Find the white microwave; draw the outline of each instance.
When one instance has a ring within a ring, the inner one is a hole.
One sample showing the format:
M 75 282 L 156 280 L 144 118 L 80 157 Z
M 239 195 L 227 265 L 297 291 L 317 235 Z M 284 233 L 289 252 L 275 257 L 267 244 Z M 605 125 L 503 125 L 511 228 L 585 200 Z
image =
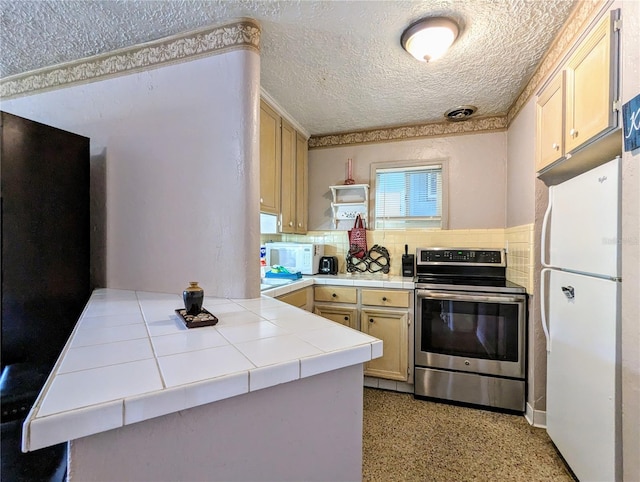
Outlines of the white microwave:
M 266 262 L 268 267 L 275 265 L 283 266 L 293 272 L 299 271 L 303 274 L 317 274 L 319 269 L 319 263 L 320 259 L 324 254 L 324 245 L 320 244 L 306 243 L 280 242 L 265 243 L 266 251 Z

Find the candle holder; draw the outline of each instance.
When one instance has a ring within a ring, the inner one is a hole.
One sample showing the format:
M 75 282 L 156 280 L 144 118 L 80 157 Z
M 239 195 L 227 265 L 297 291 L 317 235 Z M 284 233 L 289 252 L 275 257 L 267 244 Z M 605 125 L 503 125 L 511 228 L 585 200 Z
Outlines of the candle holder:
M 345 185 L 351 185 L 355 184 L 355 180 L 352 177 L 352 160 L 350 157 L 348 160 L 347 178 L 344 182 Z

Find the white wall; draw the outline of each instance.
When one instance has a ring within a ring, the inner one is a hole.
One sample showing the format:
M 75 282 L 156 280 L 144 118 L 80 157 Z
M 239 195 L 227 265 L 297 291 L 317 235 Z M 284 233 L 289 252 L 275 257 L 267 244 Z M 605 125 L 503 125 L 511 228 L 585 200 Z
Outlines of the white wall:
M 94 283 L 113 288 L 180 293 L 191 281 L 199 281 L 207 295 L 244 298 L 258 296 L 259 267 L 256 261 L 259 243 L 258 199 L 259 195 L 258 107 L 259 93 L 259 55 L 251 50 L 237 50 L 217 55 L 87 84 L 74 86 L 3 102 L 2 110 L 90 137 L 92 156 L 92 214 Z
M 622 260 L 621 359 L 622 373 L 623 481 L 640 481 L 640 299 L 638 295 L 640 291 L 640 148 L 630 152 L 623 152 L 622 165 L 622 238 L 621 242 Z M 626 103 L 640 93 L 640 3 L 635 0 L 621 1 L 623 26 L 621 32 L 622 56 L 622 102 Z
M 69 481 L 133 481 L 137 482 L 216 481 L 362 481 L 363 379 L 362 363 L 210 403 L 70 441 Z
M 309 150 L 309 230 L 324 230 L 331 229 L 330 191 L 328 186 L 345 183 L 347 158 L 353 158 L 353 176 L 356 182 L 370 184 L 370 167 L 373 162 L 447 159 L 449 172 L 449 229 L 505 228 L 506 135 L 506 131 L 488 133 L 410 140 Z
M 533 97 L 523 107 L 509 126 L 507 134 L 507 187 L 506 208 L 507 227 L 511 227 L 534 223 L 534 243 L 529 254 L 533 260 L 533 295 L 529 301 L 528 344 L 527 402 L 534 412 L 546 411 L 546 342 L 540 321 L 539 292 L 540 274 L 540 225 L 546 204 L 547 188 L 542 182 L 536 180 L 535 167 L 535 144 L 536 122 L 535 97 Z M 534 415 L 534 423 L 540 423 Z
M 507 136 L 507 189 L 506 212 L 506 227 L 513 227 L 533 223 L 534 219 L 535 199 L 534 185 L 535 173 L 536 116 L 535 109 L 535 98 L 531 98 L 509 125 Z

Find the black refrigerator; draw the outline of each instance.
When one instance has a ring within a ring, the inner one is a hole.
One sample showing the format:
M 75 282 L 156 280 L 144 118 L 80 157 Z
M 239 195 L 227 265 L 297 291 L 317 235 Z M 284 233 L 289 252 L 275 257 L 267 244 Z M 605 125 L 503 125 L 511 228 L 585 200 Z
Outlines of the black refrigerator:
M 88 138 L 1 111 L 0 138 L 1 246 L 1 292 L 2 308 L 1 319 L 2 472 L 3 476 L 11 474 L 18 480 L 33 478 L 48 480 L 44 475 L 32 473 L 33 465 L 54 463 L 55 454 L 37 462 L 33 458 L 36 454 L 17 454 L 12 459 L 22 420 L 32 405 L 69 336 L 91 292 L 89 262 L 90 253 L 89 186 L 90 155 Z

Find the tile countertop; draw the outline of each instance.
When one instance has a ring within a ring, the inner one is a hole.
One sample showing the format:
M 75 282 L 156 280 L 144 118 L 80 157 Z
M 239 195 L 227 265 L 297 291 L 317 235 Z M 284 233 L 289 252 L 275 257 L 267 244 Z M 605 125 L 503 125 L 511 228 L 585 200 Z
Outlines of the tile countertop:
M 405 289 L 413 290 L 415 286 L 412 278 L 407 278 L 395 275 L 371 274 L 351 274 L 323 275 L 319 275 L 304 276 L 299 280 L 285 285 L 263 290 L 261 294 L 265 296 L 274 297 L 278 297 L 293 291 L 312 285 L 334 285 L 364 287 L 382 288 Z
M 222 299 L 205 297 L 204 307 L 218 317 L 219 321 L 215 326 L 188 329 L 173 311 L 183 306 L 180 295 L 104 289 L 94 291 L 45 385 L 24 424 L 23 451 L 30 451 L 186 409 L 371 360 L 382 356 L 382 341 L 266 296 L 254 299 Z M 291 285 L 306 286 L 317 281 L 306 279 Z

